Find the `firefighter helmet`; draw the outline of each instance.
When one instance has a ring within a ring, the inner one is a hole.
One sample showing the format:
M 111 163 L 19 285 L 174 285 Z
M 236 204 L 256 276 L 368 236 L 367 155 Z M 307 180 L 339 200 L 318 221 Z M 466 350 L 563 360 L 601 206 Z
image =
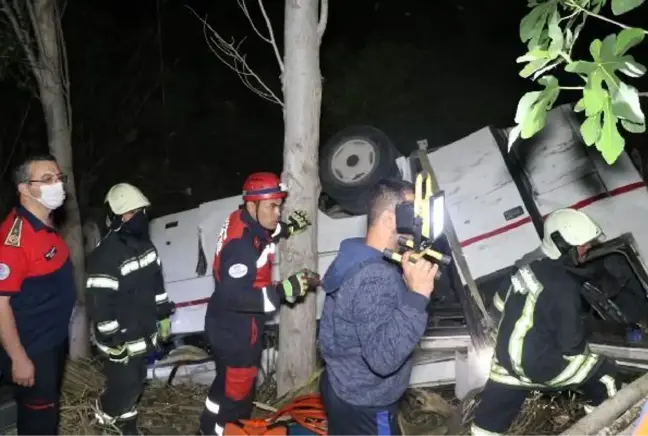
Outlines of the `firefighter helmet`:
M 605 235 L 599 225 L 585 213 L 571 208 L 557 209 L 547 217 L 544 222 L 544 236 L 541 247 L 543 252 L 550 258 L 557 259 L 565 252 L 565 248 L 561 248 L 556 240 L 560 241 L 570 247 L 575 247 L 587 244 L 594 241 L 603 239 Z
M 116 215 L 121 215 L 141 208 L 150 207 L 150 202 L 147 198 L 139 189 L 132 185 L 127 183 L 118 183 L 112 187 L 108 192 L 105 199 L 105 203 L 107 203 L 112 213 Z
M 287 195 L 287 191 L 283 183 L 281 183 L 280 178 L 273 173 L 267 172 L 257 172 L 248 176 L 243 186 L 243 201 L 256 201 L 272 199 L 285 198 Z

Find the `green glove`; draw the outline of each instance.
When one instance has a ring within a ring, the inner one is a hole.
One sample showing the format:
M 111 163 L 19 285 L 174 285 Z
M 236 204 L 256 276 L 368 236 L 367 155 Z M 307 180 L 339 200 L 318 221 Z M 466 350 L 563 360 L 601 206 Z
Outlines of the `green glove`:
M 171 322 L 170 318 L 165 318 L 159 321 L 158 322 L 158 328 L 159 336 L 162 341 L 166 341 L 170 337 L 171 331 Z
M 300 271 L 281 282 L 279 287 L 285 299 L 290 302 L 294 302 L 296 299 L 305 295 L 309 288 L 313 287 L 318 285 L 320 280 L 318 273 L 305 269 Z

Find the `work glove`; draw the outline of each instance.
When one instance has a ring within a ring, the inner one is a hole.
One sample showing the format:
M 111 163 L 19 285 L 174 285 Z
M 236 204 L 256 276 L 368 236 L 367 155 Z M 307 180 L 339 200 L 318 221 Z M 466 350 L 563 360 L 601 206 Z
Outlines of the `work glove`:
M 280 221 L 275 232 L 273 235 L 276 243 L 280 239 L 285 239 L 291 236 L 303 233 L 311 224 L 308 216 L 305 211 L 297 210 L 288 217 L 288 222 L 284 222 Z
M 165 318 L 159 321 L 158 322 L 158 330 L 159 336 L 162 341 L 166 341 L 169 339 L 171 332 L 171 322 L 170 318 Z
M 318 286 L 320 282 L 319 274 L 307 269 L 298 272 L 281 282 L 279 288 L 286 301 L 293 303 L 298 297 L 303 297 L 310 288 Z

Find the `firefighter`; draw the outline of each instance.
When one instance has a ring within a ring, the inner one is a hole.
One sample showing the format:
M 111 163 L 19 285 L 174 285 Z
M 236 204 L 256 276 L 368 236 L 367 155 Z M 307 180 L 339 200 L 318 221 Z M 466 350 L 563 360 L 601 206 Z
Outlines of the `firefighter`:
M 252 410 L 252 400 L 255 381 L 263 347 L 262 338 L 265 323 L 269 315 L 278 309 L 282 298 L 292 302 L 297 298 L 305 295 L 307 289 L 320 279 L 315 273 L 303 270 L 278 283 L 272 283 L 272 266 L 276 245 L 280 240 L 302 232 L 310 225 L 307 215 L 300 210 L 290 216 L 287 223 L 279 221 L 282 203 L 287 193 L 278 176 L 272 173 L 261 172 L 249 175 L 243 186 L 243 205 L 229 216 L 222 227 L 217 243 L 213 266 L 215 288 L 208 305 L 205 321 L 205 329 L 216 364 L 216 376 L 208 394 L 200 420 L 201 434 L 223 434 L 224 424 L 243 418 L 249 418 Z
M 103 372 L 106 379 L 104 391 L 96 401 L 95 417 L 100 424 L 117 427 L 122 433 L 130 435 L 139 434 L 137 426 L 138 411 L 137 406 L 144 387 L 147 355 L 156 349 L 158 340 L 167 340 L 170 333 L 170 320 L 174 307 L 165 292 L 160 259 L 149 235 L 149 221 L 146 213 L 151 204 L 140 190 L 130 184 L 120 183 L 110 189 L 105 199 L 107 214 L 108 234 L 88 257 L 86 268 L 86 299 L 92 326 L 93 341 L 103 359 Z
M 589 350 L 581 305 L 581 291 L 582 275 L 578 270 L 583 256 L 591 246 L 605 237 L 601 229 L 586 213 L 568 208 L 554 211 L 544 222 L 544 237 L 540 248 L 516 262 L 516 269 L 506 287 L 495 294 L 493 304 L 501 315 L 489 380 L 480 396 L 481 400 L 476 410 L 472 431 L 472 435 L 486 435 L 501 434 L 509 428 L 531 390 L 560 390 L 571 389 L 581 391 L 590 401 L 589 410 L 616 394 L 618 384 L 614 378 L 615 368 L 611 362 Z

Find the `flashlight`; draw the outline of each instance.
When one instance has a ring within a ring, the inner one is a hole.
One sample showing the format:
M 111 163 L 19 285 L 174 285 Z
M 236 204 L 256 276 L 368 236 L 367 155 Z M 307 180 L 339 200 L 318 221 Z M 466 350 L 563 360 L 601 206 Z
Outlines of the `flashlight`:
M 413 250 L 414 254 L 409 260 L 414 263 L 419 259 L 423 257 L 440 265 L 448 265 L 453 261 L 451 257 L 437 251 L 430 246 L 443 233 L 445 213 L 445 195 L 443 191 L 433 193 L 431 175 L 417 174 L 415 188 L 415 201 L 406 201 L 399 203 L 396 207 L 396 221 L 397 233 L 411 235 L 411 237 L 399 237 L 398 244 L 406 249 Z M 384 250 L 384 256 L 399 263 L 402 263 L 402 254 L 391 250 Z M 440 277 L 442 272 L 438 271 L 436 278 Z

